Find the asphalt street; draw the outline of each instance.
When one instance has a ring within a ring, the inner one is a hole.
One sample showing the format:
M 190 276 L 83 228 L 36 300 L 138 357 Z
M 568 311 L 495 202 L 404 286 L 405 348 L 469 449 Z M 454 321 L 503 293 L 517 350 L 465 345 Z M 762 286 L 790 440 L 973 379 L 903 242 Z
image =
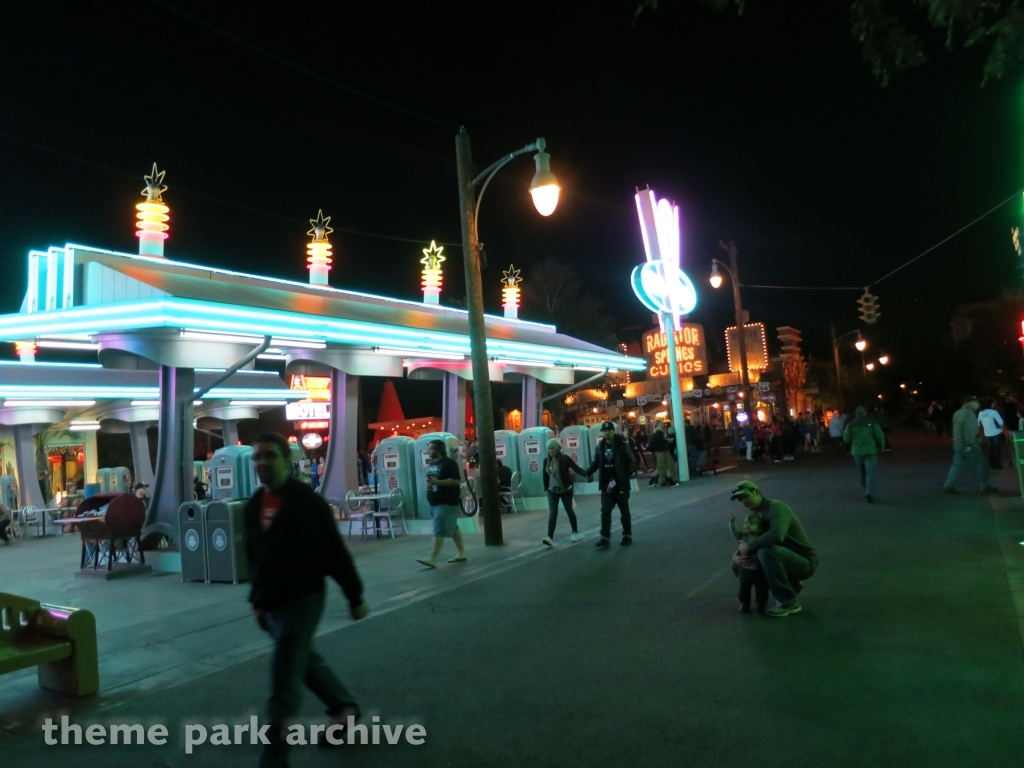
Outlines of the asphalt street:
M 294 748 L 294 766 L 684 766 L 691 768 L 799 766 L 1019 766 L 1024 744 L 1024 509 L 1009 469 L 995 475 L 1004 495 L 990 498 L 973 492 L 954 497 L 939 492 L 951 452 L 947 444 L 908 433 L 882 459 L 877 504 L 869 505 L 861 497 L 852 460 L 827 454 L 801 456 L 794 463 L 746 465 L 719 477 L 695 480 L 688 489 L 637 492 L 633 546 L 595 549 L 596 500 L 580 505 L 585 540 L 570 546 L 563 516 L 554 550 L 541 547 L 547 513 L 531 513 L 516 522 L 519 547 L 492 549 L 469 563 L 415 573 L 423 593 L 359 623 L 343 625 L 317 638 L 317 647 L 360 699 L 366 714 L 386 723 L 425 726 L 425 744 Z M 262 653 L 244 662 L 157 690 L 114 693 L 81 703 L 52 700 L 0 736 L 0 759 L 5 766 L 255 766 L 256 747 L 199 745 L 191 756 L 184 753 L 184 725 L 247 722 L 250 714 L 262 715 L 269 657 Z M 734 546 L 727 529 L 728 487 L 744 477 L 756 480 L 768 495 L 791 504 L 817 546 L 821 566 L 802 594 L 803 613 L 782 619 L 741 614 L 729 562 Z M 68 712 L 73 723 L 165 723 L 171 734 L 166 746 L 45 746 L 39 722 Z M 324 722 L 316 700 L 307 692 L 299 721 Z M 488 564 L 454 582 L 451 569 Z

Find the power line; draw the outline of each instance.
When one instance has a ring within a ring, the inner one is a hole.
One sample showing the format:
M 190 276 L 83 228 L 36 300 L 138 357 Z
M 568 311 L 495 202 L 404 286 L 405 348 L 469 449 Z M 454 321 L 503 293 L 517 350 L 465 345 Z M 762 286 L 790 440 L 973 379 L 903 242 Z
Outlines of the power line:
M 0 137 L 21 144 L 68 159 L 116 175 L 137 180 L 139 175 L 71 154 L 67 152 L 0 131 Z M 306 220 L 257 208 L 174 185 L 172 189 L 176 193 L 181 193 L 221 205 L 285 221 L 306 225 Z M 335 226 L 333 230 L 356 236 L 418 244 L 430 242 L 432 238 L 418 239 L 387 235 L 348 228 Z M 461 248 L 461 242 L 452 242 L 436 241 L 440 245 Z
M 238 37 L 180 9 L 162 0 L 155 0 L 156 3 L 175 13 L 180 15 L 205 28 L 230 40 L 292 69 L 312 77 L 346 92 L 385 107 L 426 121 L 452 128 L 458 127 L 454 123 L 426 115 L 365 93 L 299 65 L 280 56 Z
M 1021 196 L 1024 192 L 1024 188 L 1022 188 L 969 223 L 934 245 L 872 283 L 867 287 L 872 287 L 908 266 L 929 253 L 933 251 L 985 218 L 1017 197 Z

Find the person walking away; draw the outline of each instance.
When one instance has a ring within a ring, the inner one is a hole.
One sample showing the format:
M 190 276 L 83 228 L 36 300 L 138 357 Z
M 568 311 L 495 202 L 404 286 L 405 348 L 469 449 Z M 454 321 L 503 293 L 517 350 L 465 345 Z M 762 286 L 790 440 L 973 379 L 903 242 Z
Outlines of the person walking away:
M 303 682 L 323 701 L 332 726 L 352 727 L 361 714 L 357 702 L 311 644 L 325 605 L 324 577 L 329 576 L 339 584 L 348 600 L 353 620 L 363 619 L 370 611 L 362 596 L 363 586 L 337 528 L 327 502 L 308 485 L 292 477 L 289 443 L 278 433 L 265 433 L 256 440 L 254 453 L 255 469 L 262 486 L 249 500 L 244 511 L 251 584 L 249 599 L 258 623 L 275 641 L 271 661 L 271 693 L 268 700 L 269 743 L 261 756 L 260 768 L 288 766 L 285 730 L 299 709 Z
M 677 441 L 675 428 L 669 424 L 666 432 L 667 450 L 668 460 L 667 464 L 668 478 L 666 484 L 670 486 L 678 485 L 678 472 Z
M 623 437 L 615 433 L 613 422 L 603 422 L 602 427 L 603 438 L 597 444 L 595 458 L 585 474 L 592 476 L 596 473 L 598 477 L 601 500 L 601 525 L 600 538 L 596 546 L 600 548 L 608 548 L 610 541 L 611 511 L 615 505 L 619 507 L 623 534 L 620 544 L 626 546 L 632 544 L 631 527 L 631 518 L 628 501 L 631 477 L 635 471 L 632 455 Z
M 554 437 L 547 442 L 547 455 L 544 466 L 544 486 L 547 496 L 549 512 L 547 535 L 541 542 L 548 546 L 553 546 L 553 539 L 557 520 L 559 499 L 564 507 L 571 526 L 570 542 L 577 542 L 579 538 L 577 520 L 573 507 L 573 471 L 583 475 L 588 474 L 568 456 L 563 453 L 560 442 Z
M 887 452 L 891 451 L 891 442 L 889 437 L 891 430 L 890 422 L 888 414 L 884 407 L 879 406 L 876 410 L 875 417 L 882 431 L 884 438 L 884 444 L 882 448 L 882 452 Z
M 977 472 L 981 491 L 985 493 L 998 492 L 997 488 L 989 484 L 989 468 L 981 453 L 977 413 L 979 405 L 978 400 L 975 396 L 969 396 L 964 398 L 962 407 L 954 413 L 952 420 L 952 429 L 954 456 L 952 465 L 944 485 L 944 492 L 957 495 L 956 480 L 964 464 L 970 464 Z
M 829 421 L 828 426 L 830 440 L 834 442 L 837 455 L 843 455 L 845 451 L 844 443 L 842 439 L 845 425 L 845 418 L 843 414 L 836 410 Z
M 689 475 L 693 476 L 699 473 L 701 464 L 697 462 L 698 456 L 697 442 L 699 438 L 698 432 L 689 419 L 684 419 L 684 436 L 687 452 Z
M 978 415 L 978 421 L 982 428 L 988 452 L 989 468 L 997 470 L 1002 470 L 1001 455 L 1001 444 L 1003 435 L 1004 423 L 1002 416 L 994 407 L 994 402 L 988 401 L 985 408 Z
M 783 459 L 782 434 L 783 435 L 782 429 L 777 421 L 771 424 L 769 434 L 770 434 L 769 443 L 769 451 L 774 463 L 781 463 Z
M 783 617 L 800 612 L 801 608 L 796 596 L 803 589 L 803 582 L 812 577 L 818 567 L 818 558 L 814 547 L 800 521 L 789 506 L 781 501 L 768 499 L 752 481 L 741 481 L 734 489 L 730 499 L 740 501 L 746 509 L 755 513 L 765 521 L 767 529 L 765 533 L 739 542 L 737 553 L 733 557 L 733 571 L 739 578 L 741 569 L 759 562 L 768 583 L 769 589 L 777 604 L 767 612 L 770 617 Z
M 741 567 L 738 574 L 740 585 L 738 597 L 741 604 L 741 612 L 746 613 L 751 613 L 751 591 L 755 593 L 757 609 L 759 613 L 767 612 L 768 592 L 768 584 L 759 562 L 754 561 L 751 565 Z M 747 541 L 763 534 L 767 529 L 765 522 L 760 516 L 755 513 L 748 515 L 742 527 L 737 527 L 735 511 L 729 510 L 730 532 L 737 541 Z
M 431 461 L 426 470 L 427 499 L 433 521 L 434 544 L 431 557 L 416 561 L 430 568 L 435 568 L 437 559 L 446 538 L 453 538 L 457 551 L 457 555 L 449 559 L 449 563 L 465 562 L 467 558 L 465 552 L 463 538 L 458 526 L 458 517 L 461 512 L 460 497 L 461 478 L 458 465 L 454 460 L 447 456 L 445 443 L 441 439 L 430 440 L 428 448 Z
M 662 486 L 667 484 L 668 472 L 668 449 L 667 440 L 664 431 L 664 426 L 662 422 L 658 422 L 650 439 L 649 446 L 655 458 L 655 465 L 656 471 L 650 482 L 651 486 Z
M 878 422 L 868 417 L 866 407 L 857 406 L 855 419 L 844 428 L 843 442 L 850 446 L 851 453 L 860 473 L 860 484 L 866 500 L 873 504 L 877 478 L 877 452 L 884 446 L 885 440 L 884 434 Z

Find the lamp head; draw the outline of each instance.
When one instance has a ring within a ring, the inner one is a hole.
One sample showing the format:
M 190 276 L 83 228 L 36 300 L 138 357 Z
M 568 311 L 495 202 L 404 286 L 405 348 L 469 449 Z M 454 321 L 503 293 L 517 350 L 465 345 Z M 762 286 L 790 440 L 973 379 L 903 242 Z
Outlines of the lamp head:
M 550 169 L 550 155 L 545 152 L 546 143 L 543 138 L 538 138 L 536 142 L 538 151 L 535 157 L 536 171 L 530 186 L 530 191 L 536 208 L 542 216 L 548 216 L 552 214 L 557 206 L 559 197 L 560 189 L 555 176 Z
M 713 260 L 712 265 L 712 270 L 710 278 L 710 283 L 715 290 L 722 285 L 723 279 L 718 270 L 718 262 Z
M 873 371 L 876 365 L 872 362 L 868 363 L 865 366 L 868 371 Z
M 855 346 L 857 350 L 862 352 L 866 349 L 867 345 L 866 341 L 858 330 L 858 336 Z
M 878 362 L 882 365 L 887 365 L 889 361 L 889 359 L 888 355 L 883 355 L 879 357 Z

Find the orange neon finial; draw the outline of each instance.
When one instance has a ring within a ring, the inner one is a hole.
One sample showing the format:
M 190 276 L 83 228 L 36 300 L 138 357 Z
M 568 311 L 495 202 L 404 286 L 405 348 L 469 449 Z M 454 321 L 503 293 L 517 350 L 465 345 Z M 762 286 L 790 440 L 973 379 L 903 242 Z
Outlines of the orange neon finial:
M 307 246 L 307 267 L 310 271 L 310 284 L 328 285 L 328 273 L 331 269 L 332 259 L 332 248 L 327 236 L 334 231 L 329 225 L 331 216 L 324 217 L 321 208 L 316 219 L 310 219 L 312 228 L 306 233 L 314 238 Z
M 162 193 L 168 189 L 163 183 L 166 171 L 159 171 L 155 162 L 151 173 L 145 176 L 146 187 L 142 192 L 146 199 L 136 205 L 137 210 L 136 235 L 140 239 L 139 254 L 160 257 L 164 257 L 164 241 L 168 236 L 169 207 L 162 201 Z
M 437 246 L 435 241 L 431 241 L 430 247 L 422 250 L 424 256 L 420 261 L 424 266 L 422 273 L 422 288 L 424 295 L 424 303 L 438 304 L 442 283 L 442 271 L 440 265 L 446 258 L 443 254 L 443 246 Z
M 511 263 L 509 269 L 504 271 L 502 282 L 503 287 L 502 291 L 504 314 L 505 318 L 517 319 L 520 300 L 520 285 L 522 281 L 520 275 L 521 270 L 516 269 Z

